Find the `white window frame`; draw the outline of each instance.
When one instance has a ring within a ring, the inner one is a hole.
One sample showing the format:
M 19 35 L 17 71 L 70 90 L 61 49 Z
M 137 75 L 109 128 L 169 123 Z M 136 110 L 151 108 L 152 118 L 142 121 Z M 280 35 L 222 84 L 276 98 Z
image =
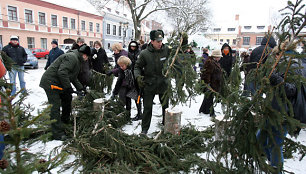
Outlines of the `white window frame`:
M 76 19 L 75 18 L 71 18 L 70 19 L 70 29 L 75 30 L 77 29 L 76 24 Z M 74 27 L 76 28 L 72 29 L 71 26 L 72 28 L 71 21 L 72 19 L 74 20 Z
M 35 18 L 34 14 L 34 10 L 26 8 L 24 10 L 24 16 L 25 20 L 24 18 L 25 23 L 32 24 L 34 24 Z M 26 10 L 28 10 L 32 11 L 32 23 L 30 23 L 26 22 L 26 12 L 25 14 Z
M 89 30 L 89 32 L 94 32 L 94 23 L 93 22 L 89 22 L 88 24 Z M 91 27 L 90 24 L 92 24 L 92 28 L 89 27 Z M 91 31 L 91 29 L 92 29 L 92 30 Z
M 81 20 L 81 31 L 82 31 L 86 31 L 86 21 L 85 20 Z M 83 29 L 82 23 L 83 21 L 85 25 L 84 26 L 84 30 Z
M 8 19 L 7 17 L 8 21 L 18 22 L 19 22 L 19 10 L 18 6 L 11 5 L 7 5 L 7 15 Z M 9 17 L 9 12 L 8 8 L 9 6 L 14 7 L 16 7 L 16 11 L 17 19 L 16 21 L 14 20 L 10 20 Z
M 38 16 L 38 25 L 47 26 L 48 22 L 47 17 L 47 13 L 45 12 L 39 11 L 37 12 Z M 39 13 L 44 13 L 45 15 L 45 24 L 40 24 L 40 20 Z
M 100 33 L 101 30 L 100 25 L 101 27 L 100 23 L 96 23 L 96 33 Z M 99 26 L 100 27 L 97 26 L 98 24 Z M 98 29 L 99 27 L 99 31 Z
M 69 29 L 69 18 L 66 16 L 62 16 L 62 24 L 62 28 L 67 29 Z M 64 27 L 64 20 L 63 19 L 66 18 L 67 18 L 67 27 Z
M 54 14 L 51 14 L 50 17 L 51 23 L 51 27 L 55 27 L 59 27 L 58 19 L 58 15 Z M 56 24 L 58 25 L 54 26 L 53 26 L 52 21 L 52 15 L 56 16 Z
M 111 35 L 111 25 L 112 24 L 108 23 L 106 24 L 106 35 Z M 109 33 L 107 33 L 108 32 L 107 28 L 109 24 Z

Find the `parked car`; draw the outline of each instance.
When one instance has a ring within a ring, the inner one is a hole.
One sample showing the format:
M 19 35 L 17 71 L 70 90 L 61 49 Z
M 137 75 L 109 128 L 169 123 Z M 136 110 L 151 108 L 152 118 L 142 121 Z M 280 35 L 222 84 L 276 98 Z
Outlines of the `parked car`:
M 30 49 L 35 57 L 39 58 L 37 59 L 43 58 L 48 59 L 49 54 L 49 50 L 48 50 L 41 48 L 33 48 L 31 49 Z
M 107 55 L 109 62 L 114 62 L 114 61 L 113 55 L 114 53 L 108 49 L 105 50 L 105 51 Z
M 65 53 L 71 49 L 72 48 L 72 44 L 61 44 L 60 43 L 59 48 L 65 52 L 63 53 Z
M 27 68 L 38 69 L 38 60 L 34 55 L 31 50 L 30 50 L 26 48 L 25 49 L 27 56 L 27 60 L 25 64 L 24 62 L 24 67 Z

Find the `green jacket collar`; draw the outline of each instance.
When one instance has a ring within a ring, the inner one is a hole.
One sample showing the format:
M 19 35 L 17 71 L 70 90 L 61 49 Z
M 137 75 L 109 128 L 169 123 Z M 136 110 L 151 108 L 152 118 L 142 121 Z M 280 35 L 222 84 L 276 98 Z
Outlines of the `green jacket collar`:
M 154 52 L 163 52 L 165 46 L 163 43 L 161 49 L 160 50 L 156 50 L 150 42 L 147 48 L 149 50 L 147 51 Z

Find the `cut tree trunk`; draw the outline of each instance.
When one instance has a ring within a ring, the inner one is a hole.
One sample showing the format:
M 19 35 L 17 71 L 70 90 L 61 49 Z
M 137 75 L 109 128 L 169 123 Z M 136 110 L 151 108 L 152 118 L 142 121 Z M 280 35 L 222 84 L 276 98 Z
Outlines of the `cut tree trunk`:
M 170 132 L 172 134 L 176 135 L 180 135 L 181 123 L 181 117 L 182 111 L 181 111 L 177 109 L 172 109 L 168 108 L 167 110 L 166 108 L 165 119 L 165 126 L 164 128 L 165 132 Z

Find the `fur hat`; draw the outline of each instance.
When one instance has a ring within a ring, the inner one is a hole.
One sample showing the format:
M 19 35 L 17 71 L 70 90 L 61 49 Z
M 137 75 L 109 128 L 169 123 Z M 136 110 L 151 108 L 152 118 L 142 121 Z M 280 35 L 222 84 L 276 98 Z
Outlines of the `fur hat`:
M 164 39 L 164 32 L 161 30 L 152 30 L 150 33 L 150 38 L 151 40 L 155 40 L 160 41 Z
M 17 36 L 14 35 L 10 37 L 10 40 L 17 40 L 18 41 L 19 40 Z
M 79 48 L 79 52 L 80 52 L 87 55 L 88 56 L 92 55 L 91 54 L 91 50 L 90 47 L 85 44 L 83 45 Z
M 132 47 L 136 47 L 138 45 L 134 42 L 133 42 L 129 45 Z
M 222 53 L 221 50 L 217 49 L 219 50 L 213 50 L 211 56 L 212 57 L 220 57 L 221 58 L 222 57 Z

